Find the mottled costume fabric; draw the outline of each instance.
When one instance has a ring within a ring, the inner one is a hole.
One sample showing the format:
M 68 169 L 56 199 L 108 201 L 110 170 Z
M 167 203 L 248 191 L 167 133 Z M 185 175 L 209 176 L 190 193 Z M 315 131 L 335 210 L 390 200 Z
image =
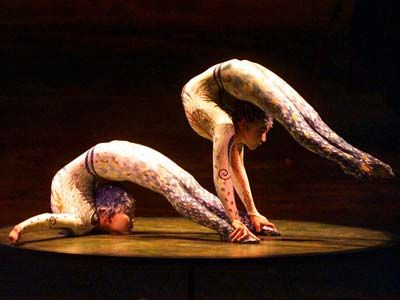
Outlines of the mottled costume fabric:
M 97 224 L 95 201 L 96 184 L 98 179 L 113 181 L 129 181 L 140 185 L 163 195 L 179 213 L 197 223 L 215 230 L 225 238 L 233 229 L 218 198 L 203 188 L 191 175 L 168 158 L 160 153 L 146 146 L 122 141 L 114 141 L 99 144 L 84 153 L 57 172 L 53 180 L 51 190 L 51 207 L 54 214 L 44 214 L 33 217 L 21 223 L 22 229 L 27 228 L 31 230 L 42 228 L 64 229 L 76 235 L 80 235 L 90 232 Z M 97 197 L 113 196 L 117 197 L 123 193 L 120 188 L 111 188 L 107 190 L 100 190 Z M 241 214 L 243 222 L 253 228 L 247 215 Z M 137 203 L 140 205 L 140 198 Z
M 97 175 L 105 179 L 115 181 L 128 181 L 133 182 L 163 195 L 180 214 L 192 220 L 197 223 L 210 228 L 224 235 L 234 231 L 218 198 L 201 187 L 194 177 L 187 172 L 164 155 L 148 147 L 132 143 L 121 141 L 114 141 L 106 144 L 100 144 L 95 147 L 94 156 L 93 169 L 96 170 Z M 243 215 L 244 221 L 250 225 L 250 222 L 247 216 Z
M 290 86 L 282 79 L 266 68 L 258 64 L 248 61 L 231 60 L 213 66 L 189 81 L 182 90 L 182 99 L 187 118 L 192 128 L 202 137 L 212 140 L 214 127 L 223 124 L 233 124 L 231 118 L 232 102 L 237 101 L 247 101 L 261 109 L 283 125 L 286 129 L 298 143 L 309 150 L 335 162 L 341 166 L 344 172 L 361 179 L 372 177 L 379 177 L 388 178 L 394 175 L 390 167 L 381 161 L 349 144 L 328 127 L 321 119 L 317 112 Z

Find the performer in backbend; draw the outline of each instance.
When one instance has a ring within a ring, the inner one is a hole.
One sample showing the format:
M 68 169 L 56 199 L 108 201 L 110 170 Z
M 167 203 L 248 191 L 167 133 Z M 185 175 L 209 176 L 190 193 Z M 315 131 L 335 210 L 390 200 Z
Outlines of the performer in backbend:
M 260 238 L 241 235 L 239 230 L 234 230 L 218 198 L 203 188 L 199 184 L 191 175 L 165 156 L 155 150 L 145 146 L 124 141 L 113 141 L 111 142 L 98 144 L 75 159 L 64 167 L 54 176 L 51 187 L 51 207 L 52 213 L 45 213 L 30 218 L 16 225 L 9 234 L 9 238 L 12 243 L 17 243 L 21 238 L 23 233 L 41 229 L 57 229 L 73 235 L 84 235 L 95 229 L 112 234 L 128 234 L 133 229 L 135 200 L 122 189 L 114 185 L 106 185 L 98 189 L 96 185 L 99 180 L 120 181 L 130 181 L 163 195 L 179 213 L 195 222 L 215 230 L 221 235 L 221 239 L 225 241 L 248 243 L 258 243 Z M 240 220 L 255 231 L 247 215 L 241 213 Z M 261 233 L 275 235 L 280 234 L 269 227 L 264 227 Z
M 268 219 L 259 213 L 254 203 L 244 165 L 244 145 L 253 150 L 262 143 L 266 141 L 266 134 L 271 128 L 274 120 L 282 124 L 295 140 L 301 145 L 307 149 L 339 164 L 345 173 L 361 179 L 370 178 L 390 178 L 394 175 L 390 166 L 349 144 L 328 127 L 321 119 L 317 112 L 290 86 L 282 79 L 263 66 L 249 61 L 233 59 L 213 66 L 190 80 L 183 88 L 181 94 L 185 112 L 189 123 L 196 133 L 213 142 L 213 176 L 217 194 L 224 207 L 233 227 L 237 229 L 241 228 L 241 236 L 254 236 L 248 228 L 240 220 L 236 206 L 233 189 L 235 189 L 244 205 L 257 232 L 263 226 L 275 227 Z

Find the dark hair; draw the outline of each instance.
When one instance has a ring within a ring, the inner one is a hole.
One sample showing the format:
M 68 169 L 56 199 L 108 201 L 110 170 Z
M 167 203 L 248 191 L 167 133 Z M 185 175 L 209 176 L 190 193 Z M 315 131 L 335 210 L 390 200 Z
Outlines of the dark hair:
M 105 209 L 105 213 L 106 217 L 112 217 L 114 214 L 122 212 L 122 213 L 133 214 L 135 207 L 135 199 L 130 196 L 126 191 L 119 187 L 114 185 L 105 185 L 97 189 L 95 197 L 96 209 L 97 213 L 99 213 L 100 209 Z
M 236 102 L 231 112 L 232 121 L 235 124 L 239 123 L 242 119 L 249 123 L 255 123 L 261 120 L 265 120 L 268 131 L 272 127 L 273 123 L 273 118 L 262 110 L 256 106 L 248 102 L 244 101 L 236 101 Z

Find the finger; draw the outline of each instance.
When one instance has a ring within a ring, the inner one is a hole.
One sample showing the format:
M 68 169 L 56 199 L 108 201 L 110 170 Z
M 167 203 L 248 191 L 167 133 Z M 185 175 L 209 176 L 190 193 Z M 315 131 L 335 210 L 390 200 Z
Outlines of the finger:
M 250 236 L 249 233 L 249 231 L 248 230 L 244 230 L 242 234 L 238 239 L 239 242 L 242 241 Z
M 277 230 L 277 229 L 266 226 L 264 226 L 261 228 L 265 231 L 264 233 L 265 235 L 269 235 L 278 236 L 282 234 Z
M 230 239 L 231 238 L 237 234 L 237 232 L 241 229 L 239 228 L 235 228 L 229 235 Z
M 241 227 L 233 238 L 233 241 L 236 242 L 239 240 L 239 239 L 244 233 L 245 228 Z
M 260 224 L 259 222 L 254 222 L 253 224 L 255 228 L 256 233 L 257 232 L 260 232 L 261 229 Z
M 269 227 L 275 230 L 276 230 L 276 228 L 274 224 L 270 222 L 265 222 L 267 223 L 264 223 L 261 225 Z
M 241 233 L 242 234 L 238 237 L 238 241 L 240 241 L 248 237 L 250 233 L 250 231 L 246 228 L 245 227 Z
M 254 239 L 258 241 L 260 241 L 260 239 L 255 235 L 251 232 L 249 230 L 249 237 Z
M 236 233 L 232 236 L 231 241 L 234 242 L 238 241 L 239 237 L 241 237 L 243 233 L 243 228 L 238 228 Z
M 247 238 L 247 239 L 252 240 L 259 242 L 261 240 L 251 232 L 248 229 L 247 231 L 241 238 L 240 237 L 238 241 L 240 242 Z

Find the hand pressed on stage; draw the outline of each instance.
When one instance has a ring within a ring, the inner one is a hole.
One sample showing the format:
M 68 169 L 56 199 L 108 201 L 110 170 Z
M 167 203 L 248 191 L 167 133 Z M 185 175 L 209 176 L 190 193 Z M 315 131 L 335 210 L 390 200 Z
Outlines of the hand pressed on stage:
M 218 197 L 204 189 L 191 175 L 167 157 L 155 150 L 145 146 L 125 141 L 112 141 L 107 143 L 101 143 L 96 145 L 76 158 L 61 169 L 53 178 L 51 188 L 51 205 L 52 213 L 45 213 L 34 216 L 18 224 L 10 234 L 9 238 L 12 243 L 16 243 L 25 233 L 37 230 L 61 230 L 73 235 L 83 235 L 95 231 L 114 234 L 128 234 L 133 229 L 135 201 L 126 191 L 118 186 L 119 180 L 134 183 L 164 196 L 181 215 L 216 231 L 221 237 L 223 241 L 231 241 L 229 234 L 235 231 L 235 241 L 241 241 L 245 243 L 255 243 L 259 241 L 243 224 L 251 225 L 251 221 L 246 214 L 241 214 L 242 222 L 236 232 L 232 223 Z M 229 184 L 224 181 L 226 174 L 221 173 L 225 193 Z M 232 219 L 240 218 L 235 205 Z M 109 182 L 99 187 L 99 182 Z M 229 193 L 233 194 L 232 185 Z
M 229 236 L 231 240 L 231 242 L 241 242 L 246 240 L 246 242 L 250 242 L 259 243 L 260 239 L 253 234 L 246 226 L 246 225 L 241 222 L 238 220 L 234 220 L 231 225 L 235 228 L 234 230 Z
M 266 217 L 260 214 L 253 215 L 249 214 L 250 219 L 252 223 L 254 226 L 256 232 L 260 232 L 262 227 L 265 226 L 269 227 L 276 231 L 276 228 L 274 224 L 269 221 Z
M 249 180 L 244 164 L 244 147 L 254 150 L 267 140 L 267 136 L 275 120 L 281 124 L 299 144 L 314 153 L 333 161 L 343 168 L 344 172 L 360 179 L 369 178 L 392 178 L 394 174 L 390 166 L 376 158 L 352 146 L 328 127 L 310 104 L 285 81 L 262 65 L 245 60 L 232 59 L 212 66 L 187 82 L 182 90 L 181 96 L 186 116 L 190 125 L 197 134 L 213 142 L 213 179 L 218 196 L 227 215 L 231 221 L 237 220 L 238 214 L 233 189 L 237 193 L 251 219 L 251 230 L 263 235 L 280 235 L 273 224 L 258 213 L 251 191 Z M 249 229 L 233 225 L 232 241 L 238 241 Z

